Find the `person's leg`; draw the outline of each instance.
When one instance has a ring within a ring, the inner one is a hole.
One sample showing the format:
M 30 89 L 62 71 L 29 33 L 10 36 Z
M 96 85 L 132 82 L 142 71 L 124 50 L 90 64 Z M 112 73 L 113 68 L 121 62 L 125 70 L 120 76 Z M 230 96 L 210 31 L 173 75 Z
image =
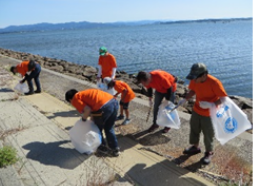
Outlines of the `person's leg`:
M 201 129 L 204 135 L 204 142 L 206 150 L 205 155 L 202 159 L 203 163 L 208 164 L 210 163 L 212 155 L 213 155 L 213 150 L 214 134 L 214 130 L 212 122 L 210 117 L 208 117 L 202 116 L 201 121 Z
M 41 68 L 39 64 L 37 64 L 35 70 L 37 73 L 34 78 L 34 79 L 37 89 L 35 92 L 36 93 L 40 93 L 41 91 L 41 87 L 39 77 L 41 70 Z
M 123 110 L 123 104 L 120 100 L 120 114 L 116 119 L 116 121 L 124 119 Z
M 127 109 L 125 109 L 126 119 L 129 119 L 129 110 Z
M 199 146 L 200 134 L 201 130 L 200 119 L 200 115 L 193 111 L 192 114 L 190 121 L 190 133 L 189 142 L 192 146 L 189 148 L 185 149 L 183 153 L 186 154 L 193 155 L 191 154 L 196 154 L 201 152 Z
M 104 121 L 104 128 L 106 136 L 106 137 L 108 144 L 109 147 L 114 150 L 118 148 L 118 142 L 115 134 L 114 127 L 117 114 L 118 108 L 118 104 L 116 100 L 115 99 L 111 101 L 102 109 L 104 113 L 103 115 Z
M 29 76 L 26 80 L 29 88 L 29 92 L 25 93 L 25 95 L 29 95 L 34 93 L 34 90 L 32 80 Z
M 129 124 L 131 120 L 130 120 L 129 116 L 129 112 L 128 108 L 129 106 L 129 101 L 128 103 L 124 103 L 123 106 L 124 112 L 125 110 L 126 118 L 122 124 L 122 125 L 126 125 Z
M 120 105 L 120 115 L 124 116 L 123 115 L 123 105 Z
M 156 120 L 157 122 L 157 114 L 158 116 L 159 107 L 163 99 L 165 94 L 157 92 L 156 90 L 155 92 L 154 104 L 153 117 L 153 122 L 152 126 L 148 129 L 148 132 L 152 132 L 158 128 L 159 126 L 158 127 Z

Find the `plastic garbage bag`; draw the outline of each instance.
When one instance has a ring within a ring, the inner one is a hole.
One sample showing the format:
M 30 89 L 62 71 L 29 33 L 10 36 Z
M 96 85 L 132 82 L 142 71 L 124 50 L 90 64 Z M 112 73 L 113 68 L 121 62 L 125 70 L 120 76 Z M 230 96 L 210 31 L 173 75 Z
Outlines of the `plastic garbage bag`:
M 16 90 L 21 93 L 25 93 L 29 91 L 29 89 L 26 83 L 20 84 L 22 83 L 18 83 L 14 88 Z
M 180 119 L 178 113 L 176 109 L 174 111 L 170 112 L 175 106 L 172 102 L 168 101 L 163 101 L 159 107 L 159 109 L 157 119 L 157 124 L 160 126 L 168 127 L 176 129 L 179 129 L 180 127 Z
M 215 133 L 215 136 L 218 141 L 223 145 L 230 140 L 234 138 L 245 131 L 251 128 L 252 126 L 248 119 L 246 114 L 228 97 L 223 97 L 225 98 L 221 98 L 221 100 L 222 104 L 218 108 L 214 107 L 210 108 L 210 113 Z
M 97 86 L 99 89 L 112 95 L 115 95 L 116 93 L 115 89 L 114 88 L 110 89 L 108 89 L 106 84 L 99 82 L 97 82 Z
M 102 140 L 102 136 L 101 136 L 99 128 L 95 125 L 93 121 L 89 120 L 88 119 L 85 123 L 81 120 L 80 120 L 75 123 L 75 125 L 71 129 L 69 132 L 71 140 L 71 141 L 76 150 L 81 153 L 91 154 L 91 153 L 95 152 L 100 145 Z

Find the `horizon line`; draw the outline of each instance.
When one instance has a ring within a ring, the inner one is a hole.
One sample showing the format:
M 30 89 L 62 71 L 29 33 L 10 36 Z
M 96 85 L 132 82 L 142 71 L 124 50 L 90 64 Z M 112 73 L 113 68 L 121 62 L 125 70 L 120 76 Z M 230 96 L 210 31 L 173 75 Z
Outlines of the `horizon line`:
M 130 21 L 132 20 L 126 21 L 122 21 L 104 22 L 99 22 L 85 21 L 78 21 L 60 22 L 56 23 L 46 22 L 41 22 L 28 24 L 16 25 L 11 25 L 1 28 L 0 29 L 5 29 L 12 26 L 27 26 L 41 24 L 58 24 L 75 23 L 87 22 L 90 23 L 107 24 L 125 23 L 138 22 L 146 21 L 163 22 L 170 22 L 191 21 L 208 20 L 218 20 L 229 19 L 227 20 L 234 19 L 253 19 L 253 17 L 233 17 L 229 18 L 210 18 L 192 19 L 150 19 L 136 20 Z

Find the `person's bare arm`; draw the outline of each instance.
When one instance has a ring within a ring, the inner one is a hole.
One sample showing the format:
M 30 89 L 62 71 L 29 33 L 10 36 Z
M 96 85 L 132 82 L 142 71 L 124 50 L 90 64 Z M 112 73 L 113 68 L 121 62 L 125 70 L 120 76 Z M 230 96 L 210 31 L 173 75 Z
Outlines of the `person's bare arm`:
M 121 102 L 122 100 L 122 103 L 125 98 L 128 92 L 128 90 L 126 89 L 121 93 L 123 94 Z
M 187 93 L 186 98 L 186 100 L 188 100 L 195 95 L 195 92 L 192 90 L 191 90 Z
M 83 115 L 82 116 L 82 120 L 85 121 L 86 121 L 91 112 L 91 108 L 89 106 L 85 106 Z

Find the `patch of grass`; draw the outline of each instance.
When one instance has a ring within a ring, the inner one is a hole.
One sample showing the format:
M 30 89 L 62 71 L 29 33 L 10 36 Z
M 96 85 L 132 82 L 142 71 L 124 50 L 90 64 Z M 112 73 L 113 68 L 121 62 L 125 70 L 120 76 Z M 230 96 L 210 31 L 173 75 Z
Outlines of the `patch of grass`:
M 16 150 L 13 147 L 9 146 L 5 146 L 2 148 L 0 148 L 0 168 L 5 167 L 9 165 L 11 165 L 17 162 L 18 161 L 17 154 Z

